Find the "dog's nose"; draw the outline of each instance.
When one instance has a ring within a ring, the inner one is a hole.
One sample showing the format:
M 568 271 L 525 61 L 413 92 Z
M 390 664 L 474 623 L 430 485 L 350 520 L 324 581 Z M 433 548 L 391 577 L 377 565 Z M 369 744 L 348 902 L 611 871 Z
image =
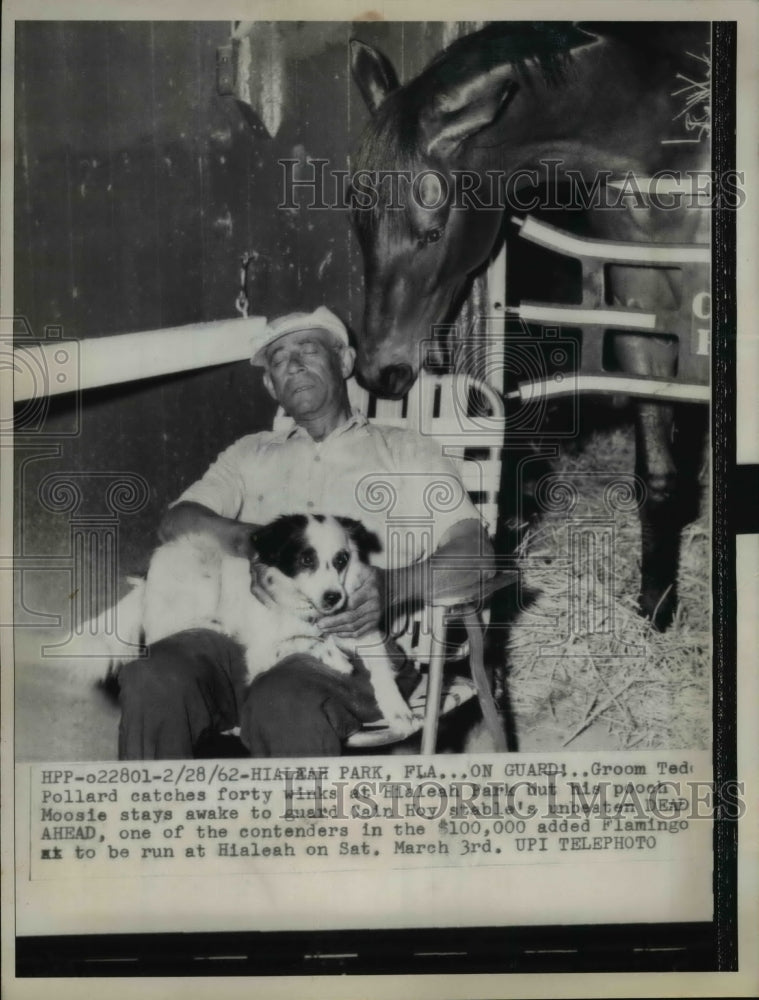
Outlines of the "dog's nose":
M 325 591 L 323 595 L 323 603 L 326 609 L 330 609 L 334 608 L 339 603 L 342 598 L 342 592 L 335 590 Z

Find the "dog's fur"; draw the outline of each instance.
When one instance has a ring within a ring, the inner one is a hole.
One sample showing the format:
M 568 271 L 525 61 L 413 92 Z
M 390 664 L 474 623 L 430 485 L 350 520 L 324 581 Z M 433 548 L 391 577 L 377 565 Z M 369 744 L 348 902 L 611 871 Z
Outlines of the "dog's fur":
M 369 555 L 380 550 L 378 539 L 359 522 L 344 518 L 299 514 L 282 516 L 253 534 L 252 539 L 253 561 L 225 553 L 211 534 L 191 533 L 161 545 L 153 554 L 146 579 L 135 581 L 132 591 L 115 608 L 119 643 L 140 644 L 141 637 L 148 646 L 172 634 L 191 628 L 212 628 L 230 636 L 244 646 L 249 682 L 290 654 L 306 652 L 339 673 L 351 674 L 353 667 L 334 637 L 322 635 L 314 623 L 319 617 L 344 611 L 369 570 Z M 365 660 L 380 710 L 393 730 L 406 734 L 412 726 L 412 713 L 398 690 L 389 658 L 385 654 L 379 633 L 365 636 L 360 643 L 374 650 Z M 252 592 L 252 574 L 261 574 L 266 604 Z M 113 660 L 124 659 L 113 647 Z

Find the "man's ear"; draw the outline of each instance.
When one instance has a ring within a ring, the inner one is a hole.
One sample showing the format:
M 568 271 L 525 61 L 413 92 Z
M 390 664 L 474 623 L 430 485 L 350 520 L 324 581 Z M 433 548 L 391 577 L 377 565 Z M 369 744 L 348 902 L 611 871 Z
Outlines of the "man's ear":
M 346 345 L 341 348 L 340 355 L 340 365 L 342 377 L 345 379 L 349 378 L 354 369 L 356 354 L 355 349 Z
M 278 401 L 273 385 L 271 378 L 268 372 L 269 371 L 265 371 L 263 377 L 263 382 L 266 389 L 270 396 L 274 399 Z

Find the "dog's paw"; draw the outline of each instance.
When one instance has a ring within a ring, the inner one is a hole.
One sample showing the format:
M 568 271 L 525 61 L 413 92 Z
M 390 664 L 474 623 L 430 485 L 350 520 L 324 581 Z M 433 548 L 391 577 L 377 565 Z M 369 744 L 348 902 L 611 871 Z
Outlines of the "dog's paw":
M 315 638 L 304 636 L 299 636 L 295 637 L 291 637 L 279 643 L 276 649 L 275 656 L 275 661 L 278 662 L 292 655 L 306 655 L 321 659 L 320 651 L 321 641 Z
M 348 675 L 353 672 L 353 665 L 333 638 L 331 638 L 321 643 L 321 649 L 317 656 L 326 665 L 337 672 Z
M 359 656 L 358 650 L 359 642 L 354 638 L 349 638 L 335 635 L 329 636 L 328 642 L 335 644 L 341 652 L 347 656 Z
M 384 719 L 392 731 L 401 736 L 408 736 L 415 729 L 415 719 L 411 709 L 396 689 L 393 691 L 388 691 L 385 696 L 377 695 L 377 702 Z
M 404 737 L 411 735 L 415 728 L 415 717 L 407 705 L 404 710 L 400 710 L 390 713 L 383 713 L 384 717 L 392 731 L 398 735 Z
M 324 640 L 320 637 L 297 636 L 283 641 L 277 647 L 274 660 L 278 662 L 293 654 L 310 656 L 319 661 L 327 667 L 341 674 L 348 674 L 352 673 L 353 668 L 351 663 L 333 642 Z

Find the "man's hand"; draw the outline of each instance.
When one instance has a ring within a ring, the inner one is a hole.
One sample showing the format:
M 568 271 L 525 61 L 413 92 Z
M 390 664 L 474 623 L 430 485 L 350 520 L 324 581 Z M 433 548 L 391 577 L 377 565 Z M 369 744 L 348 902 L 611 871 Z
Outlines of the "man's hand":
M 387 582 L 387 574 L 378 567 L 371 567 L 358 589 L 350 596 L 350 608 L 334 615 L 324 616 L 317 620 L 316 624 L 323 633 L 333 635 L 337 638 L 353 639 L 360 638 L 380 628 L 380 623 L 385 611 L 385 597 Z
M 267 585 L 267 575 L 268 567 L 258 559 L 252 558 L 250 561 L 251 585 L 251 594 L 269 609 L 276 610 L 277 608 L 276 596 L 271 588 Z

